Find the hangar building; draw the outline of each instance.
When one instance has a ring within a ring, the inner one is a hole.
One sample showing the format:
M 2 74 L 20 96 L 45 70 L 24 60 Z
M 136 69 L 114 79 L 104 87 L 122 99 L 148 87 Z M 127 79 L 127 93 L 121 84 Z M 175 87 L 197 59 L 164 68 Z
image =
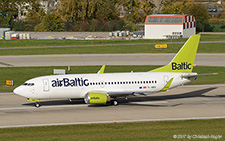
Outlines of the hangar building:
M 148 15 L 146 18 L 145 23 L 145 39 L 159 39 L 178 38 L 187 38 L 194 34 L 196 34 L 196 23 L 194 15 L 180 15 L 162 14 L 156 14 L 152 15 Z

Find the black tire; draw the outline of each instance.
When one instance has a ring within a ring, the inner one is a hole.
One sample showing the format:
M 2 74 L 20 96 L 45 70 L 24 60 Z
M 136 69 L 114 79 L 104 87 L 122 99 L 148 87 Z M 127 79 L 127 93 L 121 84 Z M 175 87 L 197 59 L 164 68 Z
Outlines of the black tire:
M 114 106 L 117 106 L 118 105 L 118 101 L 116 100 L 114 100 L 113 103 Z
M 35 105 L 36 108 L 39 108 L 40 106 L 39 102 L 38 104 L 37 102 Z

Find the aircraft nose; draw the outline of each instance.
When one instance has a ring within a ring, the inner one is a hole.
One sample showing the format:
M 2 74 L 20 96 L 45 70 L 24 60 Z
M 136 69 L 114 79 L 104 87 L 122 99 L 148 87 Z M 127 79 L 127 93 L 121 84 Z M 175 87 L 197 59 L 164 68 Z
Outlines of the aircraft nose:
M 14 93 L 18 95 L 23 96 L 23 91 L 21 86 L 18 87 L 13 90 L 13 94 Z

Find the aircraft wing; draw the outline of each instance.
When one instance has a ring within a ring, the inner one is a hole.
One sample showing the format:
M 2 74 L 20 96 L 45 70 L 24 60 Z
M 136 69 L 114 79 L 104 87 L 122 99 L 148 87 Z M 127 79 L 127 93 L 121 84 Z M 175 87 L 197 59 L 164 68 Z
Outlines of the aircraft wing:
M 145 95 L 151 93 L 155 93 L 152 91 L 129 91 L 123 92 L 119 91 L 121 92 L 117 91 L 119 92 L 108 92 L 108 95 L 111 97 L 123 97 L 131 95 Z
M 155 93 L 152 91 L 104 91 L 98 90 L 94 90 L 87 93 L 103 93 L 108 95 L 113 98 L 119 97 L 123 97 L 131 95 L 145 95 L 151 93 Z

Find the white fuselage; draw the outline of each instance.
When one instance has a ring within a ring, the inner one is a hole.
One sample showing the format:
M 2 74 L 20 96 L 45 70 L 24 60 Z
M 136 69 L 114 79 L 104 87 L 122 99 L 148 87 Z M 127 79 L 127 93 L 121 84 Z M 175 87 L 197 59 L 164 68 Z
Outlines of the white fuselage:
M 103 92 L 111 94 L 115 93 L 116 94 L 133 94 L 137 93 L 146 94 L 150 93 L 159 92 L 168 82 L 172 78 L 174 78 L 169 88 L 171 88 L 193 81 L 180 76 L 188 73 L 176 73 L 154 72 L 140 72 L 136 73 L 130 72 L 132 73 L 113 73 L 91 74 L 76 74 L 60 75 L 56 75 L 44 76 L 31 79 L 27 81 L 22 85 L 18 87 L 14 90 L 14 93 L 27 98 L 38 99 L 45 99 L 66 98 L 70 99 L 75 98 L 84 98 L 86 93 L 97 91 Z

